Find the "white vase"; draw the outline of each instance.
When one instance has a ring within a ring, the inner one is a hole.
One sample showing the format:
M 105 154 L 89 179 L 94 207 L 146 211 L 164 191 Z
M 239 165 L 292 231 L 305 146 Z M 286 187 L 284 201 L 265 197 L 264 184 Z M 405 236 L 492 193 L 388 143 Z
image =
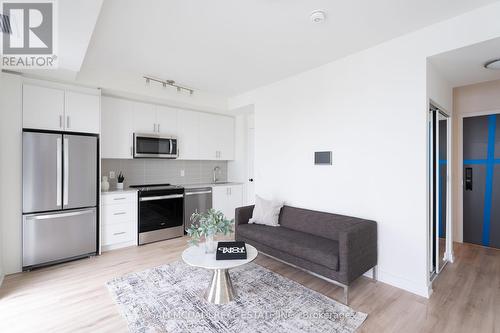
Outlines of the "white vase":
M 124 183 L 117 183 L 116 186 L 117 190 L 123 190 L 124 188 Z
M 216 253 L 217 243 L 214 239 L 214 235 L 209 235 L 205 236 L 205 253 L 209 254 Z
M 101 186 L 101 190 L 104 191 L 108 191 L 110 187 L 110 185 L 108 181 L 108 177 L 107 176 L 103 176 L 102 179 Z

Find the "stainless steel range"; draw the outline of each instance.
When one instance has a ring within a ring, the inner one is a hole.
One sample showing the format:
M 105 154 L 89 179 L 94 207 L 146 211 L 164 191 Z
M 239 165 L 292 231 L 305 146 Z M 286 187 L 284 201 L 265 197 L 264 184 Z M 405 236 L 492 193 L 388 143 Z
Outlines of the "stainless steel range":
M 183 219 L 184 211 L 184 187 L 167 184 L 150 184 L 148 185 L 133 185 L 129 187 L 138 188 L 138 241 L 139 245 L 182 236 L 184 235 Z

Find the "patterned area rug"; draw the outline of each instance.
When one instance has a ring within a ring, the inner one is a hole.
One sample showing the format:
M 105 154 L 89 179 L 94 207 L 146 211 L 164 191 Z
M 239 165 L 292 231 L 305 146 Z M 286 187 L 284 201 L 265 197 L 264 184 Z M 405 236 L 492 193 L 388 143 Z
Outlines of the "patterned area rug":
M 127 321 L 131 332 L 236 332 L 240 333 L 271 332 L 353 332 L 361 325 L 367 316 L 282 276 L 253 263 L 241 266 L 230 271 L 232 280 L 237 296 L 233 302 L 223 305 L 215 305 L 204 301 L 203 295 L 211 277 L 211 272 L 204 269 L 191 267 L 181 261 L 154 268 L 115 279 L 107 283 L 109 288 Z

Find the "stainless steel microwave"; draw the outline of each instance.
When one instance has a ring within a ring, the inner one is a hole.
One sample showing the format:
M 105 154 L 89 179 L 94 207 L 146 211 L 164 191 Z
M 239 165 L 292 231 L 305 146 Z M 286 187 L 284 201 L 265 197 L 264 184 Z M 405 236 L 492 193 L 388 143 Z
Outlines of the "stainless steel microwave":
M 177 138 L 173 137 L 167 137 L 155 134 L 134 133 L 133 141 L 134 145 L 134 158 L 161 158 L 174 159 L 178 157 L 178 142 Z

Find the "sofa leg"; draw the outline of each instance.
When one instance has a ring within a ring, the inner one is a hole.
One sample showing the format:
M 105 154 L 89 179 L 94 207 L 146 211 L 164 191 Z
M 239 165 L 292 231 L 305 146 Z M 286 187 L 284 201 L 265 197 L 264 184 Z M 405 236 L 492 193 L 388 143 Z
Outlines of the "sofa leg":
M 348 299 L 349 287 L 347 286 L 343 286 L 344 294 L 344 304 L 347 305 L 348 305 Z
M 377 271 L 378 267 L 376 266 L 375 265 L 372 269 L 372 278 L 375 282 L 376 281 L 378 280 L 377 275 Z

